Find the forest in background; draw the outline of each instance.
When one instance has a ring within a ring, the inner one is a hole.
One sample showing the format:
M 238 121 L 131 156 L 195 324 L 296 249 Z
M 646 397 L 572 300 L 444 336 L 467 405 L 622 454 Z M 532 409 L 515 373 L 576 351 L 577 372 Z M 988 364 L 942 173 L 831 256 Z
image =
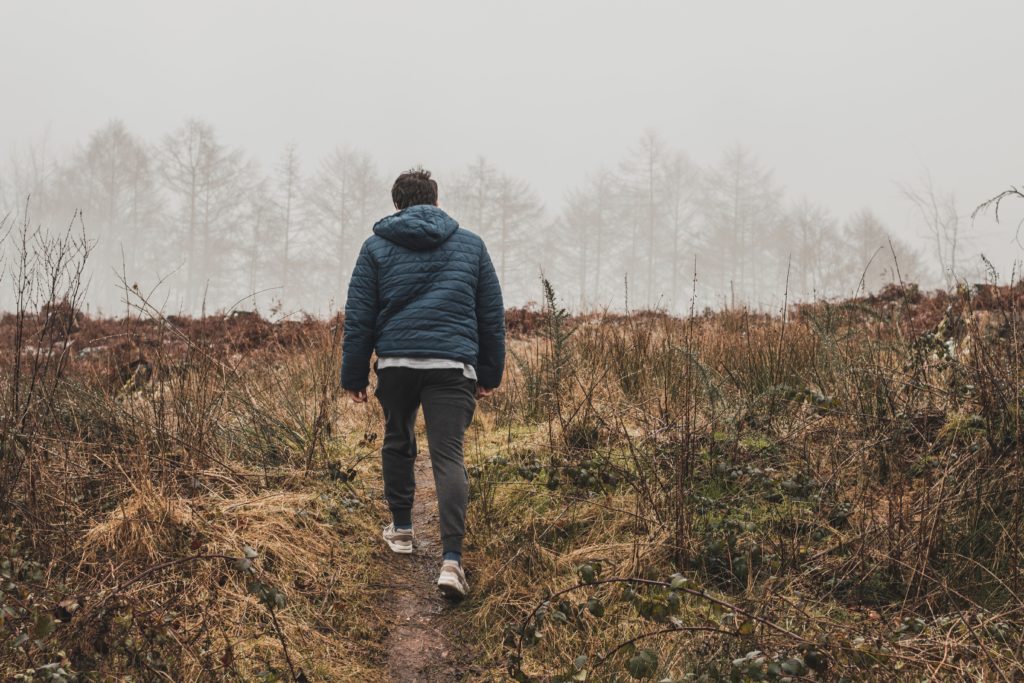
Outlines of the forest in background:
M 482 156 L 461 168 L 432 168 L 439 183 L 442 207 L 487 241 L 511 306 L 538 300 L 541 273 L 554 284 L 572 310 L 658 308 L 680 313 L 695 306 L 747 305 L 759 310 L 779 308 L 785 296 L 794 301 L 863 294 L 898 281 L 949 285 L 956 275 L 973 277 L 958 259 L 964 225 L 954 197 L 925 182 L 901 189 L 930 237 L 927 254 L 899 236 L 867 208 L 843 219 L 812 199 L 790 196 L 768 166 L 741 145 L 725 151 L 715 163 L 702 166 L 649 130 L 613 164 L 576 180 L 560 207 L 545 206 L 528 181 L 505 172 Z M 388 199 L 391 179 L 366 151 L 344 146 L 309 155 L 287 145 L 273 165 L 264 168 L 243 150 L 226 144 L 211 124 L 193 118 L 158 140 L 143 140 L 117 119 L 97 130 L 75 152 L 60 160 L 42 142 L 10 153 L 0 165 L 0 216 L 6 215 L 8 228 L 26 221 L 47 231 L 71 230 L 85 236 L 90 249 L 88 310 L 106 315 L 124 313 L 125 286 L 135 286 L 171 313 L 253 308 L 269 315 L 301 310 L 323 315 L 343 306 L 347 280 L 358 249 L 376 220 L 393 211 Z M 0 299 L 0 307 L 10 311 L 14 302 Z

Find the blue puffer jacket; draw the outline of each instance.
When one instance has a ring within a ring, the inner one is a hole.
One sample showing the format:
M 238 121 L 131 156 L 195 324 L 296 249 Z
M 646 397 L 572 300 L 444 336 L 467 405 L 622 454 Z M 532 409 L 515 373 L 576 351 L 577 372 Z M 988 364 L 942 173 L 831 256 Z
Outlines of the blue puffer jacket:
M 381 357 L 412 357 L 453 359 L 475 366 L 479 384 L 490 389 L 500 384 L 504 366 L 505 348 L 504 308 L 499 282 L 482 238 L 463 228 L 437 206 L 415 205 L 378 221 L 360 251 L 349 286 L 345 312 L 341 382 L 344 389 L 360 390 L 368 386 L 369 362 L 373 350 Z

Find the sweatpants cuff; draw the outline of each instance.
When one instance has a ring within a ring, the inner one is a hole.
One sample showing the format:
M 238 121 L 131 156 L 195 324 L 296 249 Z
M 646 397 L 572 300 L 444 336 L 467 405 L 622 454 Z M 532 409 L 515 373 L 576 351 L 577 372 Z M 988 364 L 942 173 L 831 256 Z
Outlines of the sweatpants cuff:
M 391 509 L 391 511 L 393 522 L 396 526 L 412 526 L 412 513 L 411 509 Z
M 442 552 L 445 553 L 452 552 L 462 554 L 463 536 L 450 535 L 452 536 L 442 536 Z

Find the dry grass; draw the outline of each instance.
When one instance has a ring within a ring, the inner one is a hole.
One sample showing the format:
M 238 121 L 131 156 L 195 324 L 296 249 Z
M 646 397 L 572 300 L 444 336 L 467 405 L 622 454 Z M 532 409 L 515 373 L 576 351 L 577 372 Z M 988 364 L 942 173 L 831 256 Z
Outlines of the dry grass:
M 517 332 L 504 390 L 481 406 L 466 443 L 473 492 L 465 557 L 474 596 L 444 617 L 446 628 L 459 635 L 473 680 L 580 678 L 575 661 L 593 682 L 628 678 L 626 664 L 646 648 L 657 654 L 654 681 L 770 677 L 768 666 L 796 659 L 810 680 L 1019 680 L 1024 674 L 1021 503 L 1020 287 L 927 296 L 890 294 L 869 300 L 802 307 L 789 321 L 734 311 L 677 319 L 658 314 L 561 317 L 555 308 L 509 314 Z M 376 540 L 385 509 L 379 498 L 378 407 L 353 408 L 335 395 L 339 346 L 336 321 L 277 325 L 246 317 L 168 321 L 151 312 L 129 320 L 93 321 L 71 314 L 0 322 L 3 350 L 3 576 L 0 672 L 50 681 L 56 665 L 97 680 L 385 680 L 383 648 L 393 615 L 386 605 L 388 558 Z
M 288 605 L 277 614 L 285 640 L 290 644 L 295 664 L 314 680 L 339 680 L 349 677 L 371 680 L 380 674 L 373 663 L 386 628 L 386 615 L 376 615 L 382 596 L 382 581 L 373 558 L 376 523 L 366 515 L 343 514 L 341 523 L 321 492 L 270 490 L 254 495 L 184 499 L 167 497 L 145 485 L 119 508 L 83 535 L 79 571 L 96 576 L 115 558 L 123 563 L 110 573 L 118 577 L 134 577 L 172 559 L 214 555 L 239 556 L 241 547 L 250 546 L 258 553 L 253 578 L 274 583 L 287 593 Z M 89 640 L 100 639 L 109 649 L 111 637 L 100 615 L 112 602 L 132 606 L 132 613 L 146 612 L 146 621 L 169 622 L 170 649 L 178 659 L 168 668 L 176 680 L 199 680 L 206 676 L 252 679 L 261 671 L 286 669 L 279 637 L 272 630 L 266 610 L 246 586 L 249 577 L 218 558 L 187 561 L 150 573 L 144 580 L 84 601 L 85 616 L 99 617 L 94 634 L 84 626 L 75 636 Z M 169 558 L 166 549 L 176 547 L 176 537 L 189 538 L 188 555 Z M 83 648 L 79 655 L 106 661 L 108 653 Z M 189 634 L 202 634 L 199 647 L 186 647 Z
M 496 681 L 513 674 L 524 680 L 629 679 L 625 666 L 638 650 L 615 648 L 641 635 L 636 647 L 657 653 L 656 680 L 772 679 L 772 664 L 786 663 L 816 680 L 1016 680 L 1024 674 L 1022 578 L 1020 402 L 1020 287 L 926 297 L 889 295 L 868 301 L 805 307 L 789 322 L 739 311 L 701 316 L 691 321 L 644 315 L 559 321 L 553 306 L 537 340 L 522 348 L 494 420 L 505 428 L 478 439 L 468 456 L 475 486 L 469 556 L 480 591 L 462 616 L 465 635 L 481 648 Z M 648 585 L 624 601 L 620 582 L 576 588 L 585 563 L 598 568 L 598 577 L 667 582 L 678 571 L 717 602 L 682 591 L 679 607 L 659 612 L 673 591 Z M 586 606 L 590 597 L 600 598 L 604 614 L 597 618 Z M 742 610 L 759 618 L 748 632 Z M 534 635 L 534 608 L 546 616 Z
M 233 318 L 234 333 L 199 342 L 186 331 L 205 330 L 203 323 L 129 320 L 96 322 L 75 316 L 53 344 L 10 350 L 4 356 L 4 396 L 14 402 L 11 377 L 22 373 L 22 386 L 42 386 L 23 425 L 6 424 L 5 443 L 19 449 L 19 458 L 4 460 L 6 480 L 15 482 L 4 498 L 2 622 L 0 626 L 0 672 L 48 681 L 57 669 L 102 680 L 291 680 L 383 680 L 381 649 L 393 616 L 385 608 L 384 556 L 378 544 L 379 482 L 364 434 L 369 419 L 339 414 L 336 393 L 338 338 L 334 322 L 303 322 L 301 332 L 253 318 L 244 322 L 259 331 L 259 345 L 240 345 L 237 340 L 255 338 Z M 49 361 L 56 347 L 68 360 L 52 382 L 24 381 Z M 35 337 L 48 318 L 26 318 L 21 339 Z M 14 344 L 10 318 L 2 333 Z

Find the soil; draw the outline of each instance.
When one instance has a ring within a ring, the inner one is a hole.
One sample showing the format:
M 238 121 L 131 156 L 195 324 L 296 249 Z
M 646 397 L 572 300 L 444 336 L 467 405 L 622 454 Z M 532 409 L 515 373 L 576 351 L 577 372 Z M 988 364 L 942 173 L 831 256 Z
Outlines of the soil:
M 392 611 L 395 615 L 395 624 L 389 634 L 387 646 L 389 680 L 399 683 L 425 683 L 462 680 L 465 675 L 464 663 L 446 634 L 444 622 L 454 606 L 441 595 L 436 585 L 441 559 L 438 513 L 435 487 L 428 457 L 422 455 L 417 458 L 415 469 L 417 485 L 413 514 L 413 524 L 416 537 L 414 553 L 410 555 L 390 554 L 394 569 L 394 578 L 389 592 Z

